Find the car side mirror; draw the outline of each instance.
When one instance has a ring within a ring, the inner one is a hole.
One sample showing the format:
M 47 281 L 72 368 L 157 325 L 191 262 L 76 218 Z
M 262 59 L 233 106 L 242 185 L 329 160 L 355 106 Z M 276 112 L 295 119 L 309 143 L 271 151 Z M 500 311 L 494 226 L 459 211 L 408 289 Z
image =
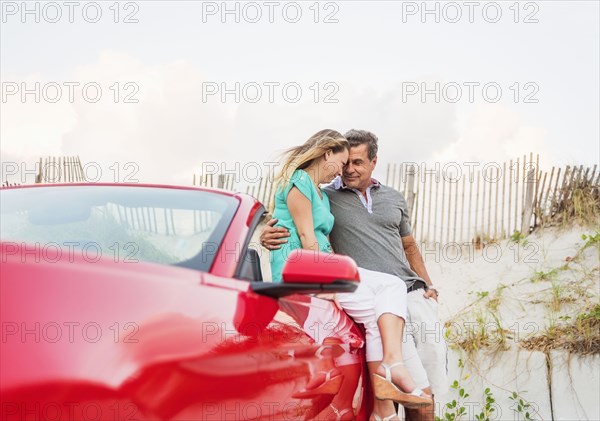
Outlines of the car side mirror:
M 344 292 L 353 292 L 358 286 L 360 279 L 358 269 L 354 260 L 347 256 L 304 249 L 296 249 L 291 252 L 282 271 L 282 283 L 267 282 L 263 283 L 252 283 L 252 290 L 257 293 L 277 298 L 292 294 L 306 294 Z
M 354 260 L 347 256 L 304 249 L 295 249 L 289 255 L 282 271 L 282 278 L 284 283 L 304 283 L 331 284 L 339 280 L 353 281 L 358 282 L 360 281 L 357 265 Z

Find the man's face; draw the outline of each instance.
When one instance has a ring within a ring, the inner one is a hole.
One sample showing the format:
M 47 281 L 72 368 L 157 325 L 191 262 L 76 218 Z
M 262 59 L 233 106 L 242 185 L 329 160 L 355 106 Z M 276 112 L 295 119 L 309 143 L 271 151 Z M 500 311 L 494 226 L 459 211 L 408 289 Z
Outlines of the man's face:
M 364 192 L 371 183 L 371 177 L 377 161 L 377 156 L 373 160 L 369 160 L 368 155 L 368 149 L 366 144 L 362 144 L 354 147 L 351 147 L 349 151 L 348 163 L 344 168 L 342 176 L 343 181 L 346 186 L 352 188 L 357 189 Z

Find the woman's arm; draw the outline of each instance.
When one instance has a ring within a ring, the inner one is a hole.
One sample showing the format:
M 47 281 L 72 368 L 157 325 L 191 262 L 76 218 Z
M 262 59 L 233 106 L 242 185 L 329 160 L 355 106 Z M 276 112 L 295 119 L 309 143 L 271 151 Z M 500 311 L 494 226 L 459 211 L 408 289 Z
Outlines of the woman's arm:
M 312 213 L 312 205 L 310 200 L 302 193 L 296 187 L 292 187 L 287 197 L 287 204 L 288 208 L 298 232 L 302 244 L 302 248 L 319 251 L 320 249 L 318 242 L 315 235 Z

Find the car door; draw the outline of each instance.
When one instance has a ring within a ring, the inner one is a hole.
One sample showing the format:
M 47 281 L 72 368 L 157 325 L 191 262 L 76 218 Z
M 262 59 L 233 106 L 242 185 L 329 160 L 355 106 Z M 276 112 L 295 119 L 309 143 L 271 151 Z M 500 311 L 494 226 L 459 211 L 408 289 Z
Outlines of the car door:
M 286 412 L 284 419 L 294 419 L 294 414 L 301 415 L 306 419 L 316 418 L 321 419 L 346 419 L 359 412 L 364 417 L 364 408 L 361 404 L 365 389 L 363 383 L 366 366 L 364 358 L 364 337 L 362 332 L 354 322 L 331 300 L 304 294 L 293 294 L 284 296 L 278 299 L 278 310 L 269 326 L 270 340 L 277 336 L 281 337 L 283 344 L 273 344 L 280 349 L 280 357 L 285 359 L 295 370 L 302 369 L 304 374 L 296 382 L 293 389 L 288 389 L 284 394 Z M 251 238 L 260 218 L 255 218 L 254 224 L 250 225 L 236 273 L 238 277 L 255 283 L 263 282 L 260 259 L 268 259 L 268 254 L 262 254 L 251 247 Z
M 365 417 L 363 401 L 365 391 L 363 374 L 366 369 L 364 354 L 364 336 L 355 323 L 331 300 L 308 295 L 291 295 L 280 299 L 280 308 L 285 315 L 293 319 L 301 328 L 304 335 L 308 336 L 312 347 L 296 353 L 295 357 L 305 362 L 309 368 L 311 376 L 300 392 L 292 396 L 308 401 L 312 404 L 311 412 L 318 419 L 353 419 L 350 414 L 359 415 L 358 419 Z

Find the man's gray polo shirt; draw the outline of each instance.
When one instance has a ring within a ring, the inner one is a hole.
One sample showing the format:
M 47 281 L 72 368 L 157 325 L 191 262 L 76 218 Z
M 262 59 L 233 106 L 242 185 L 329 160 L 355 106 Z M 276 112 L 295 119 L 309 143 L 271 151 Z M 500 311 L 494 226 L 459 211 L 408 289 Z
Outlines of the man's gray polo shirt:
M 371 270 L 378 271 L 395 275 L 403 279 L 409 288 L 417 280 L 422 280 L 410 267 L 402 243 L 401 237 L 412 234 L 406 200 L 401 193 L 389 187 L 379 184 L 375 179 L 367 192 L 367 200 L 359 192 L 343 186 L 339 177 L 334 182 L 324 188 L 329 198 L 332 212 L 335 218 L 334 227 L 330 234 L 330 239 L 333 249 L 337 253 L 350 256 L 357 262 L 358 266 Z

